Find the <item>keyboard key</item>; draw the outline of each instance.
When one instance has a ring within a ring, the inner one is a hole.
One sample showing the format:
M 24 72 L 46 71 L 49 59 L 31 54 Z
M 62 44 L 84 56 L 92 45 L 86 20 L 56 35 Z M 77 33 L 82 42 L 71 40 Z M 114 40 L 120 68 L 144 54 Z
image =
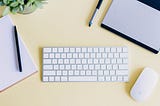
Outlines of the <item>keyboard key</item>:
M 106 59 L 105 62 L 106 64 L 110 64 L 110 62 L 111 64 L 110 59 Z
M 54 81 L 54 77 L 52 76 L 50 76 L 49 79 L 49 81 L 53 82 Z
M 104 70 L 105 70 L 107 66 L 105 65 L 101 65 L 101 69 Z
M 111 63 L 114 64 L 116 63 L 116 59 L 111 59 Z
M 109 75 L 109 71 L 104 71 L 104 75 Z
M 122 76 L 118 76 L 118 81 L 122 81 L 122 79 L 123 81 Z
M 67 77 L 62 76 L 61 79 L 61 81 L 68 81 L 67 78 Z
M 64 48 L 64 52 L 67 53 L 69 52 L 69 48 Z
M 66 54 L 64 53 L 62 53 L 61 56 L 63 59 L 66 58 Z
M 126 70 L 119 70 L 121 71 L 116 71 L 116 75 L 128 75 L 128 71 Z
M 71 66 L 70 65 L 66 65 L 65 68 L 66 70 L 70 70 L 71 68 Z
M 96 58 L 101 58 L 101 53 L 97 53 Z
M 59 59 L 58 62 L 58 64 L 63 64 L 63 59 Z
M 92 75 L 97 75 L 97 71 L 92 71 Z
M 75 59 L 70 59 L 70 64 L 75 64 Z
M 98 81 L 104 81 L 105 80 L 104 76 L 100 76 L 99 78 L 98 76 Z
M 79 75 L 80 74 L 79 71 L 75 71 L 74 75 Z
M 57 71 L 57 75 L 59 76 L 63 74 L 62 73 L 61 71 Z
M 117 77 L 116 76 L 112 76 L 112 80 L 111 78 L 112 81 L 116 81 Z
M 105 50 L 106 52 L 110 52 L 110 48 L 106 48 Z
M 89 81 L 97 81 L 97 77 L 93 76 L 82 76 L 84 77 L 78 76 L 69 76 L 69 81 L 83 81 L 81 82 L 86 81 L 84 82 Z
M 78 54 L 74 53 L 73 52 L 73 57 L 74 59 L 78 58 Z
M 64 65 L 59 65 L 59 69 L 62 70 L 66 69 L 65 68 Z
M 98 48 L 93 48 L 94 52 L 97 53 L 99 52 Z
M 67 71 L 63 71 L 62 75 L 66 76 L 67 75 Z
M 53 48 L 52 51 L 52 52 L 56 53 L 57 52 L 57 48 Z
M 82 48 L 82 53 L 86 53 L 87 52 L 87 48 Z
M 64 64 L 69 64 L 69 59 L 64 59 Z
M 43 79 L 44 82 L 48 82 L 49 81 L 48 77 L 44 76 Z
M 89 68 L 88 65 L 83 65 L 83 69 L 86 70 Z
M 118 65 L 116 64 L 114 64 L 113 67 L 114 70 L 118 69 Z
M 128 54 L 126 53 L 120 53 L 120 57 L 123 58 L 127 58 L 128 56 Z
M 107 58 L 107 53 L 102 53 L 102 58 Z
M 91 75 L 91 71 L 86 71 L 86 75 Z
M 123 79 L 123 81 L 128 82 L 128 76 L 124 76 Z
M 80 75 L 85 75 L 85 71 L 80 71 Z
M 52 53 L 48 56 L 50 56 L 50 58 L 55 58 L 54 55 L 54 53 Z
M 123 59 L 123 63 L 127 64 L 128 63 L 128 59 Z
M 56 53 L 55 56 L 55 58 L 60 58 L 60 54 L 58 53 Z
M 111 70 L 110 73 L 110 75 L 115 75 L 116 74 L 114 70 Z
M 123 49 L 123 52 L 128 52 L 128 50 L 125 46 Z
M 88 48 L 88 52 L 91 53 L 92 53 L 92 48 Z
M 98 75 L 101 76 L 103 75 L 103 71 L 98 71 Z
M 84 54 L 83 53 L 79 53 L 79 58 L 84 58 Z
M 116 48 L 111 48 L 111 52 L 116 52 Z
M 63 51 L 63 48 L 59 48 L 58 51 L 60 53 L 64 52 Z
M 50 53 L 51 52 L 51 48 L 44 48 L 43 51 L 45 53 Z
M 94 65 L 89 65 L 89 69 L 92 70 L 94 69 Z
M 51 65 L 43 65 L 43 69 L 45 70 L 49 70 L 53 69 L 53 66 Z
M 60 82 L 60 76 L 56 76 L 55 79 L 56 82 Z
M 122 48 L 117 48 L 117 52 L 122 52 Z
M 69 71 L 69 75 L 73 75 L 73 71 Z
M 108 53 L 108 58 L 113 58 L 113 53 Z
M 54 65 L 53 68 L 54 70 L 58 70 L 59 69 L 59 65 Z
M 99 70 L 100 69 L 100 65 L 98 64 L 99 65 L 95 65 L 95 69 Z
M 43 58 L 49 58 L 49 54 L 45 53 L 43 54 Z
M 119 58 L 119 53 L 114 53 L 114 58 Z
M 75 65 L 71 65 L 71 69 L 73 70 L 77 69 L 77 66 Z
M 104 62 L 105 64 L 104 59 L 100 59 L 100 64 L 104 64 Z
M 67 58 L 72 58 L 72 53 L 68 53 L 67 56 Z
M 112 69 L 112 65 L 107 65 L 107 69 L 110 70 Z
M 81 48 L 76 48 L 76 51 L 77 53 L 81 52 Z
M 85 58 L 89 58 L 90 57 L 89 53 L 86 53 L 85 56 Z
M 70 52 L 73 53 L 75 52 L 75 48 L 70 48 Z
M 117 63 L 120 64 L 122 63 L 122 59 L 117 59 Z
M 91 58 L 95 58 L 96 57 L 96 53 L 91 53 L 90 56 L 91 54 Z
M 105 52 L 104 48 L 99 48 L 99 52 L 101 53 Z
M 57 62 L 58 64 L 57 59 L 52 59 L 52 64 L 57 64 Z
M 106 81 L 111 81 L 110 76 L 106 76 Z
M 51 64 L 51 59 L 44 59 L 43 62 L 43 64 Z
M 119 65 L 119 69 L 128 69 L 128 65 L 127 64 L 125 65 Z
M 92 59 L 88 59 L 88 64 L 92 64 L 93 63 Z

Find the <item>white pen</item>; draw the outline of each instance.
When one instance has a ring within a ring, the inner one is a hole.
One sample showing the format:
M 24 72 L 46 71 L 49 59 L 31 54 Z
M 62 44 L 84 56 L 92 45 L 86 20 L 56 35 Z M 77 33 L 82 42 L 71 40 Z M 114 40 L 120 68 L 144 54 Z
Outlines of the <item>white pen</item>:
M 99 1 L 93 14 L 91 18 L 89 23 L 89 27 L 92 25 L 96 15 L 101 5 L 103 0 L 99 0 Z

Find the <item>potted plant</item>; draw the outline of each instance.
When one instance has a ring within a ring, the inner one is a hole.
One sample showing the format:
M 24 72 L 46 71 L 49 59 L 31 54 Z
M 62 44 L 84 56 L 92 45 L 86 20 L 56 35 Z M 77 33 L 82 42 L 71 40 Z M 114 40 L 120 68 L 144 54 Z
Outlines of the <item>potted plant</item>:
M 14 14 L 18 13 L 23 14 L 28 14 L 33 12 L 38 8 L 42 8 L 43 4 L 46 3 L 46 0 L 0 0 L 0 6 L 5 6 L 5 8 L 2 15 L 4 16 L 8 14 L 10 12 Z

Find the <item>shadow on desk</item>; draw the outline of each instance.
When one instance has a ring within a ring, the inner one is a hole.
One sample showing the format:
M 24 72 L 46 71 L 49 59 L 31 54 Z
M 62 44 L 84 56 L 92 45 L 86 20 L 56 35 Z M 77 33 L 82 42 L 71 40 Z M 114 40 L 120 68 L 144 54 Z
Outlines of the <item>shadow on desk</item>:
M 39 49 L 39 57 L 40 61 L 39 59 L 40 64 L 39 62 L 40 66 L 40 81 L 42 81 L 42 75 L 43 63 L 42 59 L 43 53 L 42 52 L 43 50 L 41 46 Z
M 2 16 L 2 12 L 3 14 L 4 7 L 0 7 L 0 19 Z

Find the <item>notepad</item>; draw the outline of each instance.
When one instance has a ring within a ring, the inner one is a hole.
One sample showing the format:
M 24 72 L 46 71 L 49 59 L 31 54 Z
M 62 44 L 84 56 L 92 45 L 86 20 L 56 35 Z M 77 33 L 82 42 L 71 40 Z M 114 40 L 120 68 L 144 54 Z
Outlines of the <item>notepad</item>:
M 5 16 L 0 19 L 0 91 L 2 91 L 9 87 L 26 78 L 36 72 L 37 72 L 37 68 L 30 55 L 28 51 L 19 34 L 18 34 L 20 50 L 21 54 L 22 63 L 23 71 L 21 72 L 19 72 L 17 56 L 16 52 L 16 48 L 14 36 L 14 25 L 10 17 L 11 16 Z

